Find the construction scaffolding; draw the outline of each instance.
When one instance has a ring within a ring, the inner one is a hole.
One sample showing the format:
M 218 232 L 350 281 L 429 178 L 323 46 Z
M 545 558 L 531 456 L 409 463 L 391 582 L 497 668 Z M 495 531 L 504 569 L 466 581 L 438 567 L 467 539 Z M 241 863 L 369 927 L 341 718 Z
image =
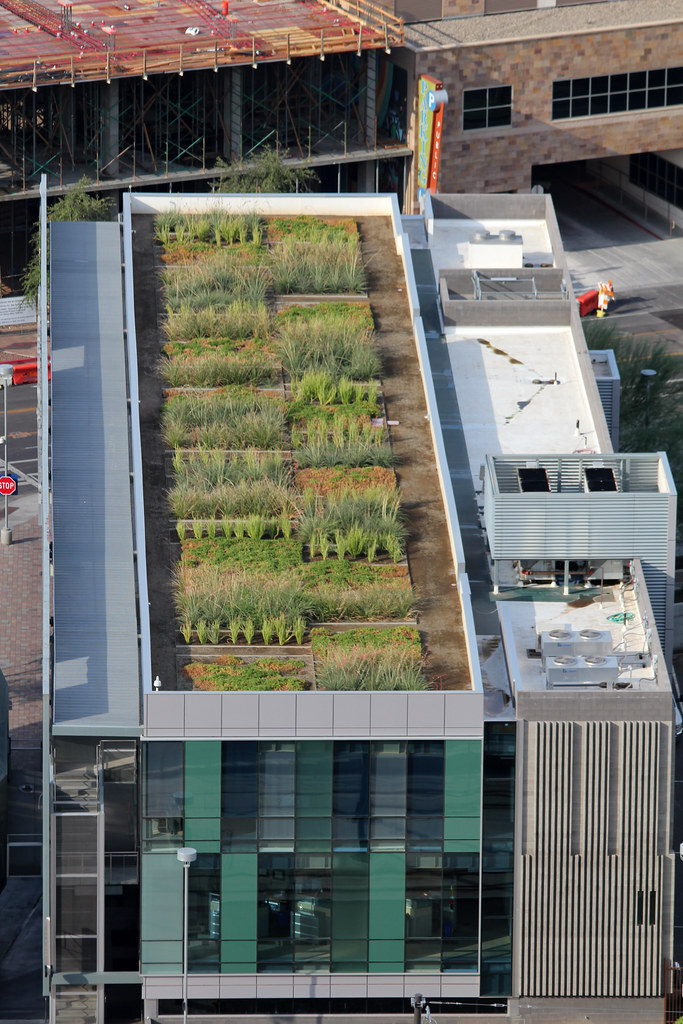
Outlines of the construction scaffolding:
M 388 79 L 384 66 L 390 63 L 385 53 L 367 52 L 325 56 L 325 61 L 308 58 L 253 67 L 203 70 L 184 75 L 160 75 L 81 83 L 69 90 L 57 85 L 33 89 L 0 91 L 0 185 L 11 192 L 31 190 L 42 172 L 47 174 L 49 185 L 61 185 L 86 173 L 95 182 L 115 186 L 118 180 L 211 171 L 218 161 L 248 160 L 264 147 L 276 149 L 282 156 L 307 161 L 322 157 L 334 162 L 354 151 L 359 159 L 386 156 L 406 139 L 390 130 L 377 81 Z
M 185 71 L 239 65 L 256 67 L 265 63 L 317 56 L 322 62 L 329 55 L 400 46 L 404 41 L 403 22 L 369 0 L 339 0 L 335 3 L 310 0 L 276 0 L 258 5 L 249 0 L 223 0 L 220 12 L 205 0 L 166 0 L 161 11 L 161 0 L 135 0 L 113 8 L 109 0 L 89 0 L 78 5 L 79 21 L 75 20 L 71 0 L 60 0 L 52 7 L 29 0 L 0 0 L 0 89 L 47 86 L 58 83 L 74 85 L 81 82 L 177 72 L 180 77 Z

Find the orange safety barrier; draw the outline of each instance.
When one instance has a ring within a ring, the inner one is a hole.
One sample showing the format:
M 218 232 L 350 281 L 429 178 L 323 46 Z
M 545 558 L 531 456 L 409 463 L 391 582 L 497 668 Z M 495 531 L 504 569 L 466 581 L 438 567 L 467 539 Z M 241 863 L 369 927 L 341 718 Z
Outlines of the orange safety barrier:
M 22 360 L 14 363 L 13 382 L 14 386 L 27 383 L 37 383 L 37 359 L 31 360 Z M 51 368 L 48 362 L 48 379 L 51 379 Z
M 577 297 L 577 301 L 579 305 L 579 312 L 581 317 L 585 316 L 597 310 L 598 307 L 599 293 L 597 289 L 592 289 Z

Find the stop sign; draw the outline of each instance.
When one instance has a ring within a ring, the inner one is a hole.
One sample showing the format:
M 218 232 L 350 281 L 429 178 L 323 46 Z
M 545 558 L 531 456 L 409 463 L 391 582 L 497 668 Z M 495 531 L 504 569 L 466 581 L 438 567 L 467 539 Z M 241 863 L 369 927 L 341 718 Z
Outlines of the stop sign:
M 17 480 L 12 476 L 4 475 L 0 477 L 0 495 L 8 496 L 14 494 L 17 489 Z

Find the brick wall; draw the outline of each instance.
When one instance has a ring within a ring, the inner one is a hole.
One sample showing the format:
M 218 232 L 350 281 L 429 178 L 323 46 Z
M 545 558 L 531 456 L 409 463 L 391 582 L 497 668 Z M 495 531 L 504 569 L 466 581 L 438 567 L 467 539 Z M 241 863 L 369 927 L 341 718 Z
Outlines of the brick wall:
M 678 148 L 683 144 L 683 107 L 551 122 L 552 81 L 561 79 L 679 65 L 683 64 L 683 24 L 512 42 L 495 45 L 466 46 L 430 53 L 416 53 L 416 74 L 429 73 L 442 80 L 450 99 L 444 118 L 442 159 L 439 184 L 440 192 L 484 192 L 529 189 L 532 165 L 599 158 L 634 152 Z M 513 86 L 512 123 L 511 127 L 462 132 L 462 90 L 497 85 Z

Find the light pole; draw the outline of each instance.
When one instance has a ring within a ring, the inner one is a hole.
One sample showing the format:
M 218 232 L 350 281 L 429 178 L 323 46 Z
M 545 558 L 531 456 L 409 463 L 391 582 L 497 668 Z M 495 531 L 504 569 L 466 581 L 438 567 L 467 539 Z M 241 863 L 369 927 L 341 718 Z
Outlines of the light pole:
M 4 435 L 2 439 L 4 444 L 4 475 L 8 476 L 8 437 L 7 408 L 7 388 L 12 384 L 14 368 L 12 364 L 0 364 L 0 383 L 3 393 L 3 402 L 4 414 L 3 429 Z M 3 546 L 9 546 L 12 542 L 12 532 L 8 525 L 8 494 L 4 495 L 4 526 L 0 532 L 0 544 Z
M 653 369 L 641 369 L 641 375 L 645 382 L 646 386 L 646 401 L 645 422 L 645 426 L 649 428 L 649 396 L 650 388 L 653 378 L 657 375 L 657 371 Z
M 188 1004 L 187 992 L 188 986 L 188 915 L 189 867 L 196 860 L 197 850 L 190 847 L 184 847 L 177 850 L 177 858 L 183 866 L 183 1024 L 187 1024 Z

